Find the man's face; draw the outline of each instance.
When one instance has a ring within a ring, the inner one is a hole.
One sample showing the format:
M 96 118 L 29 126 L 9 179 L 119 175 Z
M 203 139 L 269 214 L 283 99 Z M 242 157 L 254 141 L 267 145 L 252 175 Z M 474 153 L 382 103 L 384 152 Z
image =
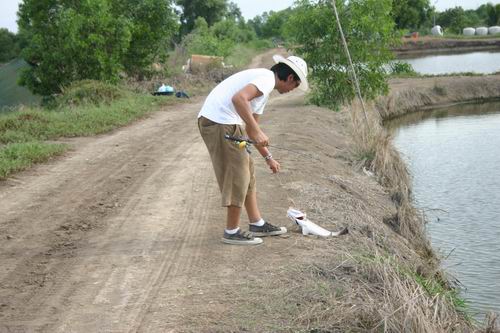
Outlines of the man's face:
M 299 86 L 301 82 L 299 81 L 294 80 L 294 79 L 293 75 L 289 75 L 286 81 L 284 81 L 280 88 L 278 90 L 280 94 L 288 93 L 289 92 L 293 90 Z

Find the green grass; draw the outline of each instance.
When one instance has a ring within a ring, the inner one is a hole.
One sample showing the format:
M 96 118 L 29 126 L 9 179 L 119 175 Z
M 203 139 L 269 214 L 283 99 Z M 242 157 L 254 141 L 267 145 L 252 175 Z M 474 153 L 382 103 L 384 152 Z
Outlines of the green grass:
M 453 34 L 450 34 L 446 33 L 440 38 L 451 39 L 500 39 L 500 34 L 493 35 L 477 36 L 479 35 L 469 36 Z
M 143 117 L 164 105 L 173 104 L 178 100 L 174 97 L 155 97 L 148 95 L 133 93 L 124 89 L 95 82 L 93 86 L 88 80 L 68 89 L 64 95 L 55 100 L 52 104 L 53 109 L 29 107 L 23 107 L 11 112 L 0 114 L 0 178 L 4 178 L 12 173 L 26 168 L 35 163 L 44 161 L 51 156 L 60 154 L 65 150 L 65 146 L 43 143 L 48 140 L 54 140 L 64 137 L 89 136 L 107 132 L 118 127 L 126 125 L 135 120 Z M 88 98 L 92 95 L 96 95 L 95 86 L 100 87 L 101 98 Z
M 37 142 L 25 142 L 23 143 L 17 143 L 9 144 L 0 148 L 0 179 L 5 179 L 9 174 L 26 169 L 36 163 L 47 161 L 50 157 L 61 154 L 65 151 L 67 145 L 59 144 L 53 144 Z
M 125 125 L 136 119 L 140 118 L 157 108 L 164 101 L 148 96 L 137 95 L 118 100 L 109 105 L 89 105 L 72 108 L 68 107 L 62 109 L 50 110 L 38 108 L 32 108 L 11 112 L 0 116 L 0 143 L 4 144 L 37 140 L 51 140 L 63 137 L 88 136 L 103 133 L 115 128 Z M 165 100 L 173 100 L 168 96 Z

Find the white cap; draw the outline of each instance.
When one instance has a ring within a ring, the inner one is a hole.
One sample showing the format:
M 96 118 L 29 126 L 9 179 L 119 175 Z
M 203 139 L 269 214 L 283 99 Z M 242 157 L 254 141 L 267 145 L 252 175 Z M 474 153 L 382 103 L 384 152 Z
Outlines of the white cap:
M 283 63 L 289 66 L 299 77 L 301 82 L 298 88 L 303 91 L 307 91 L 309 86 L 307 81 L 308 69 L 306 62 L 302 58 L 295 56 L 289 56 L 287 59 L 282 56 L 278 55 L 274 55 L 273 60 L 277 63 Z

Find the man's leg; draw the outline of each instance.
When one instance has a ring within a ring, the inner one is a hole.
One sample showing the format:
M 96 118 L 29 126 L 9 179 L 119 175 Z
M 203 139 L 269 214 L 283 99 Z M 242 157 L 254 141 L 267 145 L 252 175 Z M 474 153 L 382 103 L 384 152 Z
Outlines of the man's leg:
M 252 191 L 247 194 L 245 202 L 245 206 L 250 224 L 249 229 L 254 235 L 259 237 L 280 235 L 286 233 L 287 229 L 284 227 L 278 227 L 271 224 L 263 220 L 257 203 L 257 196 L 256 191 Z
M 227 216 L 226 229 L 228 230 L 232 230 L 238 228 L 240 224 L 240 220 L 241 210 L 242 208 L 235 206 L 228 206 L 227 209 Z
M 257 198 L 256 191 L 252 191 L 247 194 L 245 201 L 245 208 L 247 212 L 248 218 L 250 223 L 254 223 L 260 221 L 261 217 L 261 214 L 257 204 Z

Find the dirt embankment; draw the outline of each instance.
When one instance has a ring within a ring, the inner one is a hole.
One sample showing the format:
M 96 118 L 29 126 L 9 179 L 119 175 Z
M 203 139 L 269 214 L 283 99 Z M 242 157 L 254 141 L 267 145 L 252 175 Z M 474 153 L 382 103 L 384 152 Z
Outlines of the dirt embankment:
M 402 79 L 392 79 L 390 82 L 391 91 L 387 96 L 381 97 L 376 101 L 376 107 L 383 120 L 387 120 L 407 113 L 428 108 L 443 106 L 450 104 L 468 102 L 477 102 L 500 99 L 500 75 L 488 75 L 486 76 L 463 76 L 441 77 Z
M 274 145 L 294 151 L 273 148 L 273 155 L 281 162 L 283 171 L 279 179 L 271 174 L 255 151 L 258 194 L 264 217 L 273 223 L 286 226 L 291 230 L 287 237 L 266 239 L 263 245 L 255 247 L 225 246 L 220 241 L 225 219 L 209 157 L 196 129 L 196 117 L 203 99 L 165 109 L 142 121 L 106 135 L 66 140 L 75 148 L 63 157 L 19 174 L 0 184 L 0 332 L 362 332 L 366 331 L 411 332 L 468 332 L 473 330 L 454 309 L 445 290 L 433 295 L 421 281 L 435 281 L 434 258 L 397 232 L 397 202 L 370 172 L 357 167 L 359 157 L 354 152 L 349 115 L 305 104 L 302 93 L 273 96 L 263 117 L 262 127 Z M 324 239 L 303 236 L 285 216 L 292 199 L 296 207 L 306 212 L 311 220 L 331 230 L 347 225 L 351 233 L 340 238 Z M 261 59 L 260 66 L 269 67 L 272 59 Z
M 427 37 L 420 37 L 417 39 L 404 39 L 402 45 L 401 45 L 392 49 L 399 57 L 410 56 L 421 54 L 454 52 L 452 53 L 492 50 L 500 50 L 500 38 L 481 38 L 459 39 L 452 39 L 432 37 L 425 36 Z

